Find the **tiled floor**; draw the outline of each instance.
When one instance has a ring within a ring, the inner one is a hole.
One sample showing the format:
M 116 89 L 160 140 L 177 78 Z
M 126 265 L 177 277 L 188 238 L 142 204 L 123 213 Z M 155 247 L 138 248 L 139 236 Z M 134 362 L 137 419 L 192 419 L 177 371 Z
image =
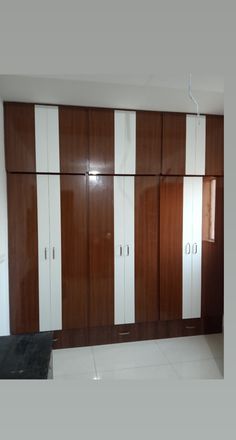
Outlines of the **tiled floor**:
M 180 379 L 223 379 L 223 334 L 213 334 L 211 335 L 206 335 L 157 340 L 117 344 L 78 348 L 74 348 L 58 350 L 53 351 L 53 371 L 54 379 L 96 380 L 117 379 L 163 379 L 167 378 Z

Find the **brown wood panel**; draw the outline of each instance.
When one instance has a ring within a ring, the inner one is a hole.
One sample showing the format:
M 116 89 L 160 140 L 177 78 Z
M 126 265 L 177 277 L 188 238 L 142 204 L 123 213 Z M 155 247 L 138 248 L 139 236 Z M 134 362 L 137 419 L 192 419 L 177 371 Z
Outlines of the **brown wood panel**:
M 224 174 L 224 120 L 223 116 L 207 115 L 206 118 L 206 175 L 213 175 L 215 176 Z
M 159 178 L 152 176 L 145 177 L 136 175 L 135 180 L 135 322 L 144 322 L 159 320 Z
M 182 316 L 182 237 L 183 207 L 183 177 L 161 177 L 160 194 L 160 319 L 165 320 L 180 319 Z
M 88 171 L 88 110 L 77 107 L 69 106 L 59 106 L 59 128 L 60 150 L 60 161 L 61 173 L 84 173 Z
M 113 325 L 114 321 L 114 225 L 113 202 L 113 176 L 90 176 L 89 178 L 89 268 L 90 290 L 89 313 L 89 323 L 90 327 L 109 325 Z
M 96 171 L 102 174 L 114 174 L 114 110 L 110 109 L 90 109 L 89 112 L 89 171 Z
M 61 175 L 61 201 L 62 255 L 62 307 L 63 329 L 82 328 L 88 326 L 88 251 L 87 228 L 87 206 L 86 183 L 86 176 L 74 175 Z
M 15 334 L 33 332 L 39 331 L 39 311 L 38 288 L 38 248 L 37 223 L 36 175 L 12 174 L 7 177 L 8 189 L 8 222 L 9 244 L 9 279 L 10 301 L 10 319 L 11 333 Z
M 215 219 L 215 235 L 214 240 L 210 240 L 206 235 L 207 226 L 205 224 L 208 220 L 210 209 L 209 193 L 206 191 L 207 183 L 214 178 L 204 177 L 203 182 L 203 221 L 202 262 L 202 316 L 209 317 L 223 316 L 223 296 L 224 282 L 223 278 L 224 270 L 224 263 L 223 258 L 224 254 L 223 233 L 223 177 L 216 177 L 216 188 L 215 211 L 213 215 Z
M 177 113 L 163 113 L 163 128 L 162 151 L 162 174 L 167 175 L 185 175 L 185 162 L 186 140 L 186 115 Z
M 160 174 L 161 170 L 161 155 L 162 133 L 162 113 L 158 112 L 141 111 L 137 111 L 136 114 L 136 174 Z
M 55 331 L 53 333 L 53 349 L 58 349 L 74 347 L 87 346 L 89 345 L 88 333 L 88 329 L 86 328 L 84 329 L 63 330 Z
M 35 129 L 34 108 L 34 104 L 16 103 L 12 103 L 4 102 L 4 118 L 5 142 L 6 170 L 10 172 L 35 172 L 36 168 L 35 155 Z

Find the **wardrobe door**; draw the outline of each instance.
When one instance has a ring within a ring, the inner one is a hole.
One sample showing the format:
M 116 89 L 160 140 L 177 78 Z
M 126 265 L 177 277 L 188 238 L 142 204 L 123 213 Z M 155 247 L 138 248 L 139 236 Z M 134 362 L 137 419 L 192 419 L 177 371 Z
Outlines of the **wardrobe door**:
M 60 148 L 60 167 L 61 173 L 86 173 L 88 170 L 88 111 L 89 110 L 71 106 L 59 106 L 59 126 Z
M 125 214 L 124 191 L 124 176 L 114 176 L 114 324 L 123 324 L 125 320 L 125 254 L 126 250 L 124 245 L 125 237 L 124 230 L 125 232 L 125 220 L 126 222 Z
M 35 172 L 36 168 L 35 157 L 35 129 L 34 108 L 34 104 L 16 103 L 12 103 L 8 102 L 4 104 L 4 120 L 5 142 L 6 171 L 10 172 Z
M 186 146 L 185 175 L 205 175 L 205 158 L 206 136 L 206 116 L 186 115 Z
M 89 308 L 89 324 L 91 327 L 96 326 L 114 325 L 114 218 L 113 195 L 113 177 L 109 176 L 89 176 L 89 217 L 88 221 L 89 229 L 89 275 L 90 285 Z
M 183 177 L 161 177 L 160 194 L 160 320 L 167 320 L 182 319 L 182 238 L 183 216 Z
M 58 106 L 53 106 L 35 105 L 35 137 L 36 159 L 36 173 L 60 173 L 59 143 L 59 133 L 58 110 Z
M 130 111 L 124 111 L 116 110 L 115 113 L 115 174 L 135 174 L 136 170 L 136 112 Z
M 66 175 L 61 175 L 61 211 L 62 245 L 62 303 L 63 301 L 62 311 L 63 329 L 76 329 L 87 327 L 88 323 L 88 256 L 87 233 L 87 207 L 86 184 L 86 176 Z
M 202 234 L 202 315 L 205 317 L 219 317 L 223 315 L 223 289 L 224 285 L 223 276 L 224 267 L 223 224 L 223 177 L 204 177 L 203 182 L 203 211 Z
M 106 174 L 114 174 L 114 111 L 110 109 L 89 109 L 89 170 L 91 173 Z
M 142 322 L 157 321 L 159 318 L 159 177 L 150 177 L 137 176 L 135 179 L 135 322 Z
M 49 175 L 37 175 L 37 202 L 38 236 L 38 259 L 39 281 L 39 307 L 40 327 L 40 331 L 44 331 L 51 330 L 51 299 L 50 262 L 51 258 L 50 239 L 49 207 L 50 202 L 49 193 Z
M 137 111 L 136 114 L 136 174 L 160 174 L 161 170 L 161 154 L 162 132 L 162 113 L 158 112 L 144 111 Z
M 224 146 L 224 117 L 215 115 L 207 115 L 206 118 L 206 175 L 213 176 L 224 175 L 224 154 L 223 150 Z
M 38 246 L 37 223 L 37 205 L 36 176 L 32 174 L 11 174 L 7 176 L 8 190 L 8 223 L 9 245 L 9 277 L 11 333 L 16 334 L 22 333 L 37 332 L 39 331 L 38 264 Z
M 163 133 L 162 156 L 162 174 L 167 175 L 185 175 L 185 156 L 186 134 L 186 115 L 179 113 L 163 113 Z
M 51 299 L 51 330 L 58 330 L 62 328 L 62 287 L 61 264 L 61 209 L 60 186 L 60 175 L 49 175 L 49 213 L 50 235 L 50 277 Z

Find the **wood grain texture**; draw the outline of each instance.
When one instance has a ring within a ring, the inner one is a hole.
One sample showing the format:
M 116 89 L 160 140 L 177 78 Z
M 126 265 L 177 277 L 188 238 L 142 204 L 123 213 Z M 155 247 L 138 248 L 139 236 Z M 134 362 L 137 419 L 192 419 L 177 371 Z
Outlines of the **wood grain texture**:
M 62 261 L 62 311 L 63 329 L 82 328 L 88 326 L 88 251 L 87 228 L 87 206 L 86 183 L 86 176 L 74 175 L 61 175 L 61 213 Z
M 216 176 L 224 174 L 224 116 L 208 115 L 206 117 L 206 169 L 205 174 L 208 175 Z
M 136 114 L 136 174 L 160 174 L 161 170 L 162 125 L 162 112 L 137 111 Z
M 35 146 L 35 129 L 34 108 L 34 104 L 16 103 L 12 103 L 4 102 L 4 120 L 5 144 L 6 170 L 10 172 L 36 172 Z
M 127 342 L 178 337 L 189 336 L 212 333 L 218 333 L 222 332 L 222 317 L 217 317 L 215 318 L 209 318 L 182 320 L 176 320 L 142 323 L 118 325 L 112 326 L 103 326 L 78 330 L 69 330 L 55 331 L 54 336 L 55 340 L 53 349 L 74 347 Z
M 135 322 L 144 322 L 155 321 L 159 319 L 159 177 L 150 177 L 136 176 L 135 179 Z
M 186 115 L 177 113 L 163 113 L 163 128 L 162 151 L 162 175 L 185 175 L 185 162 L 186 140 Z
M 9 280 L 10 302 L 10 321 L 11 333 L 16 334 L 34 332 L 39 331 L 39 303 L 38 280 L 38 248 L 37 225 L 37 213 L 36 176 L 31 174 L 10 174 L 7 179 L 8 193 L 8 219 L 9 253 Z
M 161 177 L 160 194 L 160 319 L 165 320 L 180 319 L 182 316 L 182 235 L 183 213 L 183 177 Z
M 60 150 L 60 167 L 61 173 L 86 173 L 88 169 L 88 110 L 77 107 L 69 106 L 59 106 L 59 128 Z
M 223 177 L 216 177 L 216 187 L 215 232 L 215 240 L 211 241 L 203 240 L 202 243 L 202 317 L 215 317 L 223 315 L 223 302 L 224 280 L 223 276 L 224 274 L 224 251 L 223 236 L 224 232 L 223 223 Z M 207 205 L 204 200 L 205 195 L 204 190 L 204 185 L 211 177 L 204 177 L 203 182 L 203 223 L 202 227 L 204 228 L 204 220 L 206 217 L 204 210 L 207 209 Z
M 114 110 L 108 109 L 90 109 L 89 112 L 89 171 L 96 171 L 102 174 L 114 174 Z
M 113 176 L 89 176 L 89 268 L 90 290 L 89 313 L 89 325 L 92 327 L 107 325 L 113 325 L 114 321 L 114 220 L 113 197 Z

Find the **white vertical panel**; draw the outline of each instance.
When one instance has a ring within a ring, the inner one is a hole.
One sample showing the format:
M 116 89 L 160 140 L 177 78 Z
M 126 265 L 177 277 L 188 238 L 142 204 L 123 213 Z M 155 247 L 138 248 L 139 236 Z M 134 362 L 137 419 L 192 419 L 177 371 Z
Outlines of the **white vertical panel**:
M 206 117 L 204 116 L 200 116 L 199 118 L 195 117 L 196 121 L 197 129 L 197 139 L 196 148 L 195 173 L 197 175 L 205 175 L 205 164 L 206 144 Z
M 192 287 L 192 251 L 193 229 L 193 177 L 184 177 L 183 192 L 183 238 L 182 265 L 183 271 L 182 275 L 183 285 L 182 310 L 182 314 L 183 318 L 191 318 L 191 309 Z
M 62 285 L 61 272 L 61 214 L 60 191 L 60 175 L 51 175 L 49 178 L 49 214 L 50 236 L 50 268 L 51 296 L 51 330 L 58 330 L 62 328 L 62 290 L 61 283 Z
M 58 112 L 58 107 L 54 106 L 49 106 L 35 105 L 35 131 L 36 153 L 36 172 L 60 172 L 59 144 L 59 135 Z
M 135 323 L 135 263 L 134 259 L 135 251 L 134 221 L 135 212 L 134 191 L 134 177 L 124 177 L 124 192 L 125 214 L 125 235 L 124 239 L 125 251 L 125 323 Z
M 47 140 L 48 150 L 48 168 L 49 172 L 59 173 L 60 172 L 60 168 L 59 145 L 59 132 L 58 111 L 58 107 L 52 107 L 48 106 L 47 108 L 48 128 L 47 136 L 48 136 Z
M 193 234 L 192 257 L 192 291 L 191 314 L 191 318 L 201 318 L 201 271 L 202 249 L 202 184 L 202 177 L 194 177 L 193 180 Z
M 194 175 L 195 173 L 195 163 L 196 141 L 196 129 L 195 116 L 189 115 L 187 115 L 186 118 L 186 159 L 185 170 L 186 174 Z
M 186 164 L 185 168 L 186 170 L 186 174 L 193 175 L 205 175 L 205 150 L 206 124 L 206 120 L 205 116 L 187 115 L 186 118 Z
M 49 177 L 46 175 L 37 175 L 37 205 L 38 227 L 38 259 L 39 281 L 39 311 L 40 331 L 46 331 L 51 329 L 51 303 L 50 280 L 50 242 L 49 219 L 49 193 L 48 195 L 49 188 L 48 181 Z
M 48 128 L 47 107 L 45 106 L 35 105 L 35 137 L 36 159 L 36 172 L 48 172 L 48 133 Z
M 115 176 L 114 179 L 114 254 L 114 306 L 115 308 L 114 313 L 115 319 L 115 324 L 121 324 L 125 322 L 125 317 L 124 313 L 125 307 L 124 264 L 125 264 L 124 253 L 124 231 L 125 223 L 124 200 L 124 177 L 119 176 Z
M 136 166 L 136 112 L 130 111 L 114 111 L 115 123 L 115 174 L 135 174 Z

